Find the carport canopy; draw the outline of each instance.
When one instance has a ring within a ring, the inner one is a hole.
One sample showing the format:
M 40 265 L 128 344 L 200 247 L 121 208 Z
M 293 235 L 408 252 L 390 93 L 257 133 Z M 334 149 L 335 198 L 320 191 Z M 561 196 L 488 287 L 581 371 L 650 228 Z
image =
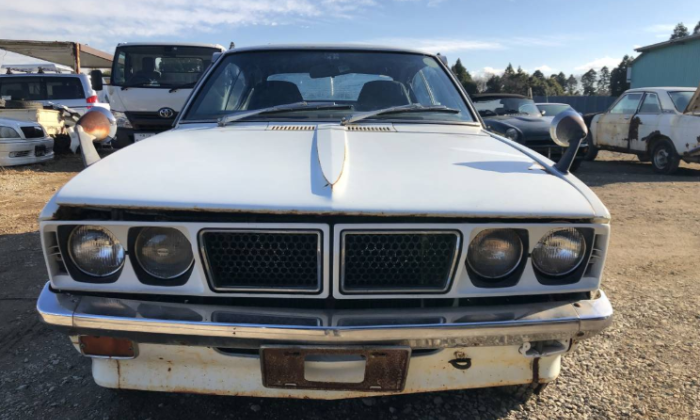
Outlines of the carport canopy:
M 112 65 L 113 55 L 96 49 L 84 44 L 68 41 L 46 41 L 16 40 L 0 39 L 0 49 L 71 67 L 76 73 L 80 72 L 81 67 L 90 68 L 110 68 Z

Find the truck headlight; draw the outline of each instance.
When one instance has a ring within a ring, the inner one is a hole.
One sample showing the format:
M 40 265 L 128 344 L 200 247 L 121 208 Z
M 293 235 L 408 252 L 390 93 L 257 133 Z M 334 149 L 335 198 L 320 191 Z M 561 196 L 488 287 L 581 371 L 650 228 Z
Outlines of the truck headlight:
M 124 264 L 125 256 L 125 251 L 123 247 L 116 237 L 107 229 L 97 226 L 87 226 L 76 227 L 71 233 L 68 242 L 70 256 L 73 262 L 78 269 L 88 275 L 98 277 L 105 277 L 113 274 L 119 271 Z
M 12 128 L 8 127 L 0 127 L 0 139 L 13 139 L 20 138 L 19 133 L 18 135 L 17 131 Z
M 133 128 L 133 127 L 128 118 L 124 112 L 116 111 L 112 110 L 111 112 L 115 118 L 116 119 L 117 127 L 120 128 L 129 128 L 129 129 Z
M 174 228 L 152 227 L 141 229 L 135 241 L 135 255 L 139 264 L 144 271 L 155 278 L 166 280 L 176 278 L 186 273 L 193 264 L 193 255 L 190 242 L 183 233 Z
M 513 128 L 508 128 L 510 129 L 506 130 L 505 136 L 509 139 L 514 140 L 514 141 L 518 139 L 519 135 L 518 131 L 517 130 Z
M 467 262 L 470 268 L 478 275 L 486 279 L 493 280 L 500 279 L 509 275 L 518 267 L 523 255 L 523 244 L 519 234 L 514 229 L 487 229 L 476 235 L 469 245 L 467 256 Z
M 563 276 L 576 270 L 582 262 L 586 253 L 586 242 L 582 233 L 577 228 L 563 228 L 553 230 L 546 234 L 538 243 L 535 247 L 532 253 L 532 258 L 533 264 L 537 270 L 546 275 L 553 276 Z

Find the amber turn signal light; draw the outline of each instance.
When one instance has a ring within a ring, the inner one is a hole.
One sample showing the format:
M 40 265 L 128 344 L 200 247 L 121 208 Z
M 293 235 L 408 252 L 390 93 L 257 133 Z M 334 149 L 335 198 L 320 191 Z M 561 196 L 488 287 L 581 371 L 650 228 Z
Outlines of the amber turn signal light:
M 94 357 L 123 358 L 135 358 L 135 345 L 131 340 L 118 338 L 93 336 L 79 336 L 79 345 L 82 353 L 86 356 Z

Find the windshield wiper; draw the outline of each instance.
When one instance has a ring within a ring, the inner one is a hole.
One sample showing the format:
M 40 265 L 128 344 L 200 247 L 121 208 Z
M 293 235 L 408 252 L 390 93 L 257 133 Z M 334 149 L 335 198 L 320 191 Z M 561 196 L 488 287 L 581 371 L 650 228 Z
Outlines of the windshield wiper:
M 190 83 L 186 83 L 172 87 L 169 91 L 169 93 L 172 93 L 180 89 L 195 87 L 193 86 L 197 83 L 195 82 L 188 82 Z
M 345 118 L 341 121 L 341 125 L 345 126 L 362 120 L 376 116 L 395 113 L 410 112 L 434 112 L 457 113 L 461 112 L 459 110 L 447 107 L 443 105 L 426 106 L 419 104 L 409 104 L 407 105 L 395 106 L 393 107 L 370 111 L 362 113 L 359 113 L 349 118 Z
M 269 114 L 287 112 L 291 111 L 310 110 L 335 109 L 351 109 L 353 105 L 345 104 L 337 104 L 334 102 L 325 102 L 309 104 L 308 102 L 303 101 L 289 104 L 281 105 L 238 113 L 225 116 L 219 119 L 218 124 L 221 128 L 229 123 L 237 121 L 262 114 Z

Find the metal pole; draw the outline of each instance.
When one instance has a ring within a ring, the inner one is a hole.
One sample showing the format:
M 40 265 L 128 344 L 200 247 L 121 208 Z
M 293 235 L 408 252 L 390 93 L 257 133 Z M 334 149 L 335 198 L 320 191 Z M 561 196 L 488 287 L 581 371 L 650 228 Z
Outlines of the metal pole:
M 76 74 L 80 73 L 81 69 L 80 56 L 80 44 L 76 42 L 77 43 L 74 43 L 75 66 L 74 65 Z

